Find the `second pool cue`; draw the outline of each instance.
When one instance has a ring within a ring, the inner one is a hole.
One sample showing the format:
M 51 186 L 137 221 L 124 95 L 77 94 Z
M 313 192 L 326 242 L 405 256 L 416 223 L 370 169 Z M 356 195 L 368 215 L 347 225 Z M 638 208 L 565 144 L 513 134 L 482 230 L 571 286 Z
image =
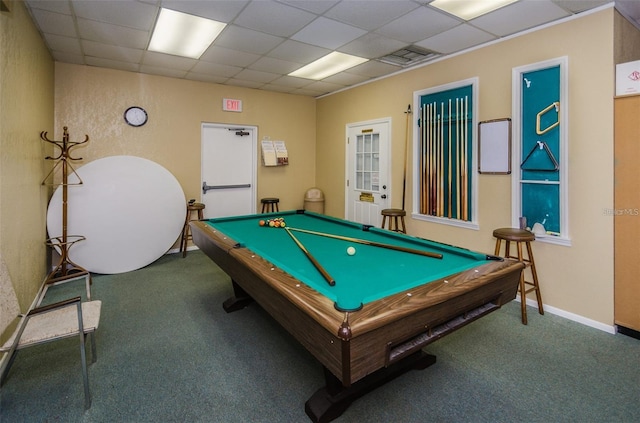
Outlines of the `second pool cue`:
M 415 249 L 388 244 L 356 238 L 349 237 L 327 233 L 295 228 L 290 227 L 284 229 L 305 233 L 341 240 L 356 243 L 383 248 L 395 250 L 403 252 L 426 256 L 428 257 L 442 259 L 442 254 L 436 253 Z
M 320 264 L 314 256 L 309 253 L 309 252 L 299 240 L 291 233 L 289 228 L 284 228 L 297 245 L 303 252 L 316 268 L 323 276 L 330 286 L 335 286 L 335 281 L 329 274 Z

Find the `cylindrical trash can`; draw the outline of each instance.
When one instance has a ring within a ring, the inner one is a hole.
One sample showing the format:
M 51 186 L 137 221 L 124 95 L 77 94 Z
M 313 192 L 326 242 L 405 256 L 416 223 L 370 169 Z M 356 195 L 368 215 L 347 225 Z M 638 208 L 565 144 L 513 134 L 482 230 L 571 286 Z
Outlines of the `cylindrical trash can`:
M 306 191 L 304 199 L 304 208 L 305 210 L 322 214 L 324 213 L 324 205 L 325 201 L 323 192 L 317 188 L 311 188 Z

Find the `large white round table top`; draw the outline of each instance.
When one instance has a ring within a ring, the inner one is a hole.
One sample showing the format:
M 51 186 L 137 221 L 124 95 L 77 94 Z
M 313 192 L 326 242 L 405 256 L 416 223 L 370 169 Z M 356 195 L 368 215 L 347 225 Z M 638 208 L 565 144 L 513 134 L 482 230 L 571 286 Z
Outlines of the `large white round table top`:
M 180 236 L 186 215 L 186 204 L 183 190 L 174 176 L 162 166 L 150 160 L 132 156 L 112 156 L 96 160 L 76 169 L 76 173 L 69 172 L 67 202 L 67 233 L 69 241 L 72 236 L 84 236 L 84 240 L 75 243 L 68 248 L 68 256 L 71 261 L 91 272 L 106 274 L 123 273 L 141 268 L 155 261 L 169 250 Z M 47 214 L 47 225 L 49 238 L 62 237 L 62 186 L 58 186 L 50 201 Z M 78 182 L 78 176 L 83 183 L 79 185 L 70 185 Z

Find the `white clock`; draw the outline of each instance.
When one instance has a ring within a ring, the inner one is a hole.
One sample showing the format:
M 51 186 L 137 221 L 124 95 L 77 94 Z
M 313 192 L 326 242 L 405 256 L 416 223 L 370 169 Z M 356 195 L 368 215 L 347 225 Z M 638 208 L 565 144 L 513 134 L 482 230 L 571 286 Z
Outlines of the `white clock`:
M 127 124 L 135 127 L 139 127 L 143 125 L 147 122 L 148 118 L 147 112 L 141 107 L 134 106 L 128 108 L 124 113 L 124 118 Z

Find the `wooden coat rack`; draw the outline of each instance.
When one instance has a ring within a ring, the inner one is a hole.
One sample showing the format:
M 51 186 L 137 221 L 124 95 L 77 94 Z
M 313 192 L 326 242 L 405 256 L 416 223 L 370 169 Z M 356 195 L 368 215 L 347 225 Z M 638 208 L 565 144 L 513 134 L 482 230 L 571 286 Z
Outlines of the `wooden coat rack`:
M 67 202 L 69 185 L 82 185 L 82 181 L 71 164 L 74 161 L 82 160 L 82 158 L 75 158 L 71 156 L 71 150 L 79 145 L 87 143 L 90 138 L 86 134 L 84 141 L 78 142 L 70 142 L 67 128 L 65 125 L 62 141 L 55 141 L 48 139 L 46 131 L 41 132 L 40 136 L 42 140 L 50 143 L 57 147 L 61 152 L 55 157 L 48 156 L 44 158 L 47 160 L 54 160 L 56 162 L 52 169 L 42 182 L 45 186 L 47 180 L 59 166 L 61 167 L 62 177 L 61 185 L 62 189 L 62 232 L 61 236 L 54 237 L 47 239 L 46 244 L 58 250 L 60 257 L 58 264 L 54 267 L 45 280 L 45 285 L 58 283 L 71 279 L 75 279 L 81 277 L 88 277 L 90 282 L 90 272 L 73 262 L 69 257 L 69 249 L 77 242 L 85 240 L 85 237 L 80 235 L 68 235 L 68 229 Z M 68 178 L 70 169 L 77 177 L 79 182 L 75 183 L 69 183 Z

